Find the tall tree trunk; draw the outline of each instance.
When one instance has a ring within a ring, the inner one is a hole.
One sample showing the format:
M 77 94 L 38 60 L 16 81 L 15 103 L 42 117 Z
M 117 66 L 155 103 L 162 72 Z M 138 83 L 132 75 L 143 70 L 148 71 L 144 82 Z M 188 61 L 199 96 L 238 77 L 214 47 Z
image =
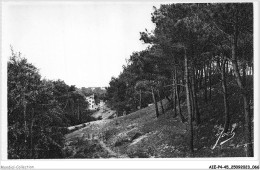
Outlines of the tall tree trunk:
M 211 79 L 212 73 L 211 62 L 210 60 L 209 67 L 209 97 L 210 101 L 212 97 L 212 77 Z
M 196 120 L 195 119 L 195 111 L 194 107 L 195 103 L 194 105 L 193 91 L 191 83 L 192 80 L 190 78 L 189 82 L 189 86 L 190 96 L 191 110 L 192 116 L 192 121 Z
M 226 74 L 227 76 L 232 75 L 231 70 L 230 68 L 229 70 L 229 62 L 227 61 L 225 65 L 226 69 Z
M 208 102 L 207 99 L 207 77 L 206 64 L 204 64 L 204 101 L 207 102 Z
M 178 107 L 178 112 L 183 123 L 184 121 L 185 123 L 185 119 L 182 113 L 180 102 L 179 91 L 180 93 L 180 86 L 176 86 L 175 90 L 176 92 L 176 96 Z M 179 84 L 179 80 L 177 76 L 177 69 L 176 66 L 174 72 L 175 70 L 175 79 L 177 84 Z
M 232 63 L 236 80 L 243 98 L 244 103 L 244 107 L 245 125 L 245 134 L 244 136 L 246 144 L 245 151 L 246 149 L 246 156 L 249 157 L 253 157 L 253 148 L 252 143 L 251 124 L 251 116 L 249 110 L 249 104 L 248 100 L 247 93 L 244 86 L 243 85 L 240 74 L 237 61 L 237 47 L 238 29 L 236 23 L 234 27 L 235 32 L 233 36 L 232 37 L 231 47 Z
M 177 111 L 176 106 L 176 74 L 174 70 L 173 73 L 173 79 L 172 94 L 172 105 L 174 113 L 174 117 L 176 117 L 177 113 L 175 112 Z M 176 66 L 174 66 L 175 68 L 173 69 L 176 69 Z
M 196 77 L 195 75 L 197 81 L 196 85 L 196 89 L 200 89 L 200 85 L 199 87 L 200 83 L 199 85 L 200 77 L 200 71 L 201 70 L 197 69 L 196 73 Z
M 141 110 L 142 106 L 142 90 L 140 88 L 139 95 L 139 107 Z
M 160 102 L 162 113 L 163 115 L 165 113 L 162 100 L 160 93 L 160 90 L 158 90 L 158 95 Z
M 243 85 L 246 89 L 247 84 L 246 83 L 246 65 L 244 62 L 242 66 L 243 78 Z
M 194 103 L 193 101 L 194 107 L 194 114 L 196 121 L 197 124 L 200 124 L 200 115 L 198 106 L 197 97 L 196 81 L 195 80 L 195 70 L 193 66 L 192 73 L 192 79 L 191 77 L 192 83 L 191 82 L 192 86 L 192 91 L 193 99 Z
M 177 100 L 176 89 L 174 89 L 175 93 L 174 101 L 175 99 L 174 106 L 173 105 L 174 108 L 174 117 L 178 116 L 177 115 Z
M 186 79 L 185 83 L 186 93 L 187 107 L 188 113 L 189 125 L 190 141 L 190 148 L 192 154 L 194 152 L 193 139 L 193 127 L 192 118 L 191 107 L 190 98 L 189 81 L 188 65 L 187 52 L 186 54 L 186 49 L 184 49 L 185 51 L 184 58 L 185 56 L 185 81 Z
M 156 114 L 157 119 L 159 116 L 159 112 L 157 103 L 156 98 L 154 93 L 154 89 L 152 88 L 151 92 L 152 90 L 152 97 L 154 102 Z
M 198 77 L 199 73 L 199 69 L 196 69 L 195 74 L 195 78 L 197 81 L 198 83 L 199 81 L 199 75 Z M 199 84 L 199 83 L 195 84 L 197 85 L 197 90 L 199 87 L 198 88 Z
M 225 67 L 226 63 L 226 60 L 222 59 L 225 60 L 222 63 L 221 75 L 222 81 L 223 96 L 224 106 L 225 117 L 224 132 L 225 133 L 227 132 L 229 127 L 230 121 L 229 107 L 228 103 L 227 94 L 226 77 L 226 72 L 228 71 L 224 68 L 227 68 Z
M 203 75 L 203 69 L 204 71 L 203 67 L 200 71 L 200 78 L 199 89 L 203 88 L 202 87 Z
M 185 92 L 186 88 L 185 90 L 186 87 L 185 86 L 181 86 L 180 89 L 181 89 L 180 92 Z M 181 81 L 182 81 L 181 83 L 182 85 L 184 81 L 185 83 L 185 75 L 183 75 Z M 185 71 L 184 72 L 185 74 Z

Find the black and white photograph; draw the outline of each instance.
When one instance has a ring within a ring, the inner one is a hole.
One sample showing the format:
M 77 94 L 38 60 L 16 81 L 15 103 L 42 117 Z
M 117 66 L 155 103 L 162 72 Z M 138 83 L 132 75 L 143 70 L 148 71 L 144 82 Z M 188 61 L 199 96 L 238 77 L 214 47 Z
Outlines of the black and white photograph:
M 187 1 L 182 2 L 172 1 L 130 1 L 109 0 L 105 1 L 75 0 L 45 0 L 2 0 L 1 5 L 1 45 L 1 169 L 153 169 L 259 169 L 259 125 L 258 92 L 259 83 L 257 77 L 259 69 L 258 36 L 259 5 L 257 1 Z

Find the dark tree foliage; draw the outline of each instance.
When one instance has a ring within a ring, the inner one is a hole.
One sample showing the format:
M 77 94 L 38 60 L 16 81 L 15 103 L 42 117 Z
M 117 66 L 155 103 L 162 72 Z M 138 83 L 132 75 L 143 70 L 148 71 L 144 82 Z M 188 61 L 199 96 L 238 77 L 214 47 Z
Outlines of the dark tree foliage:
M 66 128 L 74 123 L 73 121 L 78 120 L 81 113 L 83 115 L 88 104 L 85 100 L 84 96 L 77 92 L 75 86 L 68 86 L 62 80 L 52 81 L 43 79 L 42 80 L 37 68 L 31 64 L 24 58 L 22 58 L 20 53 L 16 53 L 12 51 L 12 55 L 8 63 L 8 158 L 10 159 L 49 158 L 62 158 L 63 156 L 62 150 L 64 143 L 64 133 L 66 133 Z
M 253 156 L 252 131 L 252 124 L 250 104 L 252 100 L 252 85 L 247 82 L 253 74 L 253 3 L 233 3 L 191 4 L 187 3 L 183 4 L 173 4 L 161 5 L 158 9 L 154 7 L 151 19 L 155 25 L 155 29 L 151 31 L 146 30 L 140 33 L 140 40 L 149 45 L 148 49 L 138 52 L 134 52 L 118 78 L 112 78 L 110 85 L 107 89 L 107 93 L 110 104 L 117 109 L 122 110 L 129 106 L 134 110 L 154 101 L 157 118 L 160 115 L 156 103 L 166 97 L 171 104 L 175 116 L 179 115 L 184 122 L 188 117 L 190 144 L 191 153 L 193 153 L 193 120 L 198 126 L 201 122 L 200 107 L 199 103 L 203 102 L 210 103 L 212 96 L 212 90 L 214 85 L 221 84 L 222 87 L 224 115 L 219 115 L 224 117 L 224 122 L 225 132 L 229 130 L 232 117 L 229 113 L 229 81 L 236 81 L 239 92 L 244 104 L 245 130 L 246 156 Z M 184 116 L 181 109 L 180 104 L 186 100 L 188 114 Z M 201 99 L 200 94 L 203 94 L 204 101 L 197 101 Z

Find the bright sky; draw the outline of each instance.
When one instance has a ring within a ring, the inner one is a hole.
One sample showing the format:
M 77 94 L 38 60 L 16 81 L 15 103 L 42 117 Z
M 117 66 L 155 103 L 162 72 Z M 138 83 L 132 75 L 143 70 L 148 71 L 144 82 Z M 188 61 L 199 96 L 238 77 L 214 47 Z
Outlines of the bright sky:
M 42 76 L 48 79 L 61 79 L 70 85 L 75 85 L 78 87 L 86 87 L 107 86 L 112 76 L 117 77 L 122 70 L 122 66 L 133 52 L 147 48 L 139 39 L 140 37 L 139 32 L 143 31 L 146 29 L 151 30 L 155 27 L 151 21 L 151 14 L 153 11 L 153 6 L 159 7 L 159 4 L 146 2 L 140 3 L 136 2 L 132 3 L 112 2 L 85 2 L 79 1 L 73 2 L 52 2 L 48 1 L 34 2 L 16 2 L 8 1 L 3 3 L 2 38 L 3 57 L 10 57 L 10 45 L 12 45 L 15 51 L 20 51 L 25 58 L 39 68 Z

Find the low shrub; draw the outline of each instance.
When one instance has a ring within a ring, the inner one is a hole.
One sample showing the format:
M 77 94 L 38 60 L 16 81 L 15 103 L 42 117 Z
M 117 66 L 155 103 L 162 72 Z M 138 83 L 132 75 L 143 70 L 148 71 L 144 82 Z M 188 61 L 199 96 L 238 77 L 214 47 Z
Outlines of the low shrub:
M 110 139 L 111 137 L 115 135 L 118 130 L 115 128 L 107 130 L 104 132 L 104 140 L 106 140 L 106 141 Z

